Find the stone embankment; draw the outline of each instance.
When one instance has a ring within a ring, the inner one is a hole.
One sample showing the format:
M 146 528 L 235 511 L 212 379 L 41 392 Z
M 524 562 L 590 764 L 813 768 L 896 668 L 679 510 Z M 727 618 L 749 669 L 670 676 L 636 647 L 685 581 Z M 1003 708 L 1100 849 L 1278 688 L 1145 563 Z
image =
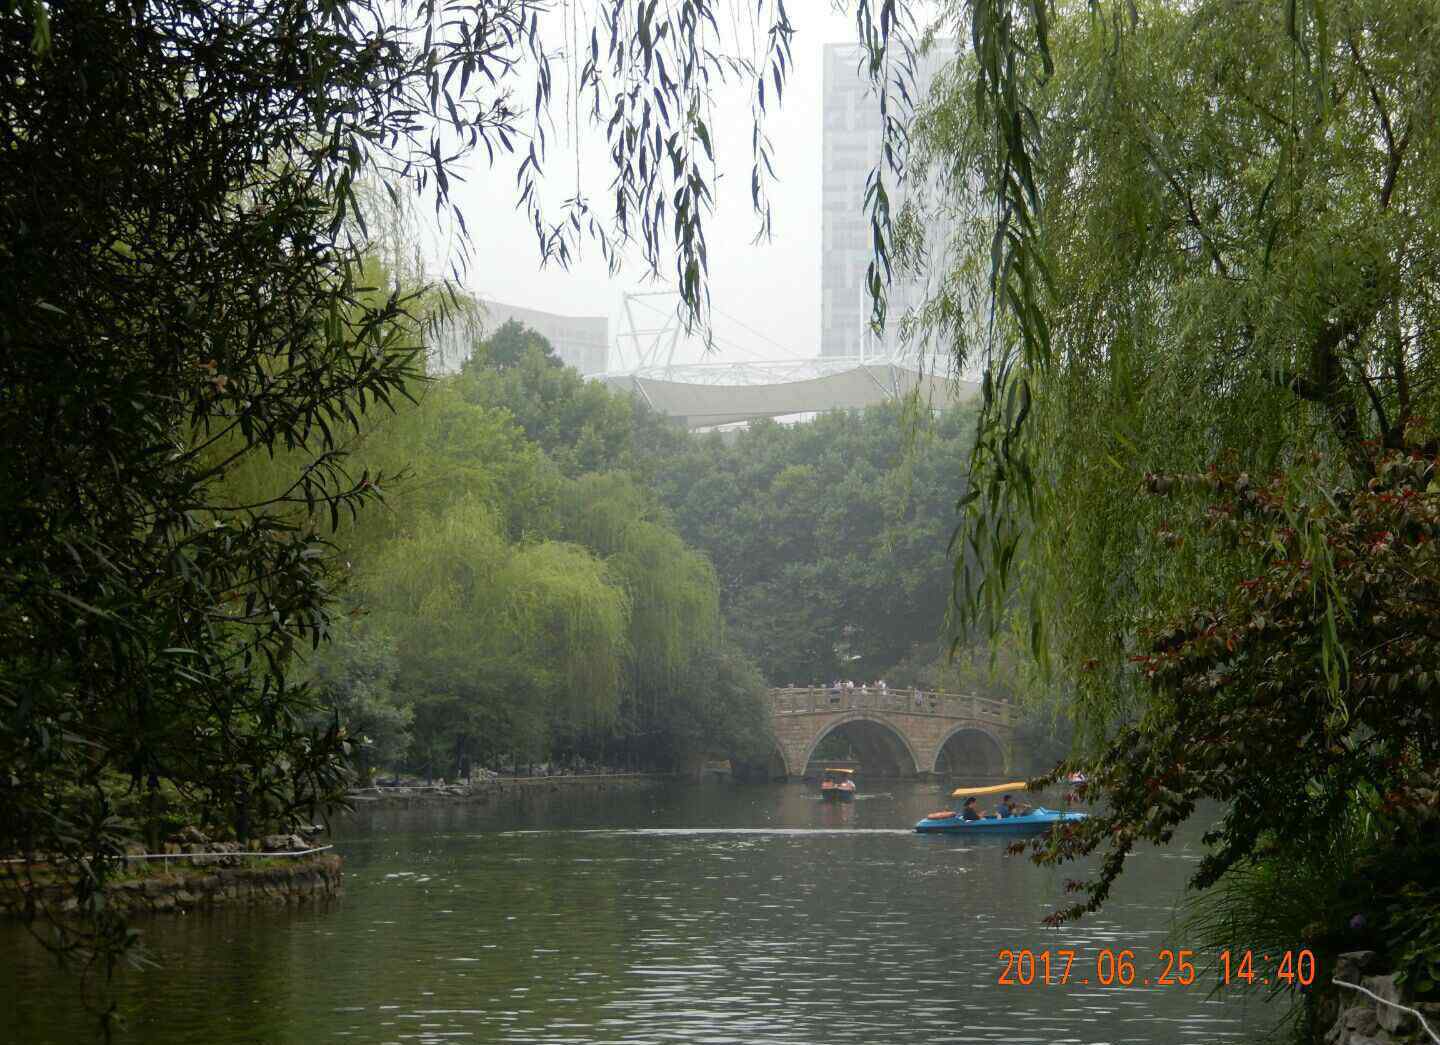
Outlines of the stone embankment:
M 131 853 L 126 868 L 106 885 L 106 901 L 117 909 L 131 913 L 166 913 L 230 906 L 299 904 L 334 898 L 342 890 L 342 860 L 327 847 L 315 847 L 296 834 L 271 835 L 246 847 L 234 842 L 210 842 L 191 828 L 165 844 L 162 854 Z M 60 912 L 74 911 L 77 902 L 63 883 L 20 880 L 0 886 L 0 916 L 23 914 L 31 901 L 39 905 L 54 904 Z M 44 878 L 43 867 L 35 879 Z
M 1376 962 L 1375 952 L 1363 951 L 1339 955 L 1333 979 L 1362 987 L 1375 996 L 1343 986 L 1332 988 L 1336 993 L 1322 1001 L 1320 1025 L 1324 1030 L 1323 1045 L 1410 1045 L 1414 1043 L 1433 1043 L 1436 1039 L 1422 1027 L 1417 1012 L 1434 1034 L 1440 1034 L 1440 1003 L 1414 1003 L 1396 982 L 1396 975 L 1366 975 Z
M 122 909 L 134 912 L 168 912 L 225 906 L 301 904 L 336 897 L 342 889 L 341 858 L 332 854 L 322 853 L 259 866 L 219 867 L 204 870 L 175 868 L 153 875 L 118 882 L 106 893 L 109 899 Z
M 354 804 L 473 801 L 482 803 L 513 791 L 559 791 L 564 790 L 597 791 L 644 786 L 675 779 L 674 774 L 656 773 L 607 773 L 601 774 L 539 776 L 513 776 L 477 778 L 467 783 L 432 785 L 380 785 L 352 790 L 346 797 Z

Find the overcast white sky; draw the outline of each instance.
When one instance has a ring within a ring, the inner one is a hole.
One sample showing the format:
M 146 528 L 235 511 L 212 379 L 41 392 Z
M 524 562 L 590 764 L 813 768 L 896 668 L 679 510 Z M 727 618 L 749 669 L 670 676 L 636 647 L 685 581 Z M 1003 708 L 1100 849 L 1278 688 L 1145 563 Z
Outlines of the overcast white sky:
M 774 146 L 778 183 L 773 188 L 773 238 L 768 244 L 752 245 L 756 224 L 750 208 L 750 120 L 748 84 L 718 95 L 713 135 L 722 174 L 716 212 L 707 223 L 712 297 L 722 349 L 713 360 L 807 358 L 819 355 L 820 291 L 822 46 L 856 40 L 852 16 L 832 14 L 828 0 L 795 0 L 791 5 L 794 65 L 782 108 L 770 111 L 766 126 Z M 618 333 L 622 291 L 658 288 L 640 286 L 644 270 L 637 262 L 611 280 L 596 248 L 568 271 L 552 266 L 540 269 L 533 232 L 522 212 L 514 209 L 513 166 L 472 174 L 465 192 L 467 221 L 476 244 L 466 282 L 479 295 L 515 305 L 568 314 L 610 316 L 612 345 Z M 575 187 L 575 158 L 553 147 L 546 177 L 555 199 L 568 194 Z M 588 193 L 601 199 L 608 176 L 604 153 L 590 145 Z M 566 87 L 556 83 L 553 108 L 558 135 L 565 138 Z M 725 315 L 736 317 L 765 336 L 749 333 Z M 589 136 L 603 147 L 601 130 L 588 129 Z M 699 358 L 698 345 L 685 352 L 686 361 Z

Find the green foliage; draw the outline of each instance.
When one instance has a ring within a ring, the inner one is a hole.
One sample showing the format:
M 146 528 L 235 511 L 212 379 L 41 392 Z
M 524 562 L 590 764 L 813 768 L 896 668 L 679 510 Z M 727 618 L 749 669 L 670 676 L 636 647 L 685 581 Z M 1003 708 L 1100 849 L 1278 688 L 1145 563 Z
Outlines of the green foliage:
M 1122 670 L 1137 615 L 1179 609 L 1192 592 L 1226 580 L 1236 565 L 1219 555 L 1202 562 L 1168 553 L 1188 533 L 1166 505 L 1132 496 L 1147 472 L 1198 471 L 1219 460 L 1235 470 L 1266 474 L 1312 445 L 1331 451 L 1334 471 L 1364 477 L 1366 439 L 1397 447 L 1407 426 L 1435 414 L 1434 354 L 1428 350 L 1436 309 L 1437 124 L 1427 117 L 1440 87 L 1427 0 L 1399 5 L 1355 1 L 1286 7 L 1103 3 L 1084 8 L 973 2 L 977 65 L 956 65 L 914 128 L 915 155 L 939 183 L 928 218 L 954 221 L 943 292 L 927 308 L 927 329 L 947 337 L 964 363 L 986 365 L 988 389 L 972 464 L 975 487 L 962 530 L 972 555 L 958 564 L 961 603 L 971 615 L 1003 616 L 1010 582 L 1019 581 L 1040 655 L 1053 653 L 1076 684 L 1090 740 L 1133 709 L 1136 691 Z M 993 323 L 976 321 L 992 298 L 998 308 Z
M 733 650 L 722 654 L 716 577 L 710 563 L 683 544 L 656 501 L 624 471 L 590 471 L 634 459 L 629 401 L 552 363 L 543 340 L 524 328 L 502 328 L 507 364 L 494 363 L 494 340 L 481 343 L 461 374 L 428 381 L 414 403 L 384 417 L 367 418 L 348 447 L 352 462 L 372 470 L 406 465 L 406 473 L 388 485 L 386 507 L 344 526 L 335 541 L 347 564 L 346 597 L 369 631 L 393 637 L 395 707 L 414 707 L 409 749 L 371 762 L 451 777 L 476 765 L 580 756 L 590 760 L 625 757 L 661 767 L 675 764 L 694 750 L 729 755 L 728 745 L 769 735 L 756 677 Z M 342 662 L 356 653 L 341 641 L 334 652 Z M 586 455 L 604 428 L 603 453 Z M 712 676 L 697 675 L 695 664 L 715 665 Z
M 462 393 L 467 401 L 494 410 L 502 408 L 509 411 L 529 439 L 536 443 L 567 477 L 576 477 L 585 473 L 613 469 L 624 464 L 630 440 L 631 416 L 630 402 L 596 382 L 586 381 L 576 370 L 560 365 L 545 338 L 511 321 L 478 345 L 463 369 Z
M 768 724 L 769 706 L 764 682 L 752 661 L 732 644 L 715 642 L 696 648 L 671 699 L 661 706 L 657 724 L 676 753 L 715 753 L 742 759 L 759 759 L 768 756 L 775 743 Z
M 678 535 L 653 517 L 657 511 L 650 498 L 625 475 L 586 475 L 563 490 L 556 511 L 557 533 L 588 546 L 603 556 L 624 584 L 632 600 L 631 643 L 635 655 L 631 677 L 638 693 L 652 695 L 674 686 L 698 648 L 719 636 L 717 584 L 713 569 L 704 558 L 686 547 Z
M 1329 980 L 1337 954 L 1370 946 L 1374 938 L 1367 928 L 1353 928 L 1351 922 L 1360 911 L 1352 892 L 1376 835 L 1371 820 L 1357 805 L 1331 824 L 1331 831 L 1320 846 L 1292 854 L 1294 859 L 1256 859 L 1239 862 L 1221 877 L 1213 890 L 1189 897 L 1182 929 L 1198 953 L 1216 955 L 1225 950 L 1275 954 L 1309 948 L 1316 957 L 1318 982 Z M 1296 989 L 1296 984 L 1266 977 L 1253 982 L 1235 981 L 1232 987 L 1273 995 Z
M 1390 896 L 1385 927 L 1394 956 L 1393 964 L 1400 970 L 1403 984 L 1417 996 L 1432 999 L 1440 994 L 1440 886 L 1424 887 L 1407 882 L 1406 886 Z
M 1440 492 L 1434 457 L 1376 451 L 1370 481 L 1358 489 L 1318 487 L 1304 474 L 1259 485 L 1244 474 L 1154 477 L 1156 496 L 1181 497 L 1190 486 L 1211 491 L 1207 542 L 1230 550 L 1250 567 L 1221 600 L 1145 627 L 1136 669 L 1153 694 L 1145 715 L 1119 729 L 1099 759 L 1085 767 L 1090 782 L 1082 789 L 1106 803 L 1104 812 L 1034 845 L 1037 862 L 1056 862 L 1104 852 L 1092 879 L 1072 885 L 1084 898 L 1051 918 L 1064 921 L 1100 907 L 1137 841 L 1166 842 L 1203 800 L 1225 803 L 1191 884 L 1239 883 L 1221 895 L 1263 904 L 1263 885 L 1295 875 L 1340 874 L 1329 891 L 1377 925 L 1389 924 L 1377 941 L 1389 960 L 1423 983 L 1431 955 L 1423 950 L 1434 929 L 1407 920 L 1439 886 L 1440 822 L 1434 767 L 1440 764 L 1440 648 L 1433 635 L 1434 608 L 1440 598 Z M 1341 935 L 1336 904 L 1303 924 L 1276 907 L 1274 928 L 1301 934 L 1289 944 L 1323 944 Z M 1358 817 L 1368 825 L 1365 851 L 1347 868 L 1335 868 L 1342 828 Z M 1326 645 L 1346 652 L 1335 680 L 1325 662 Z M 1053 783 L 1066 766 L 1043 778 Z
M 891 686 L 976 694 L 994 700 L 1019 702 L 1027 692 L 1026 663 L 1011 643 L 998 644 L 991 650 L 975 647 L 962 647 L 952 651 L 949 643 L 937 642 L 914 645 L 908 656 L 885 676 Z
M 349 740 L 357 773 L 362 781 L 369 782 L 377 767 L 397 764 L 410 749 L 413 708 L 395 697 L 399 664 L 394 641 L 389 635 L 351 620 L 331 630 L 330 642 L 315 655 L 311 669 L 314 686 L 321 710 L 317 714 L 323 725 L 328 718 L 339 722 Z
M 940 26 L 972 29 L 973 56 L 942 77 L 912 133 L 925 221 L 953 227 L 943 277 L 918 326 L 986 373 L 955 575 L 961 616 L 998 627 L 1018 606 L 1038 664 L 1056 668 L 1073 697 L 1093 793 L 1109 802 L 1104 813 L 1057 837 L 1036 855 L 1047 861 L 1103 854 L 1064 919 L 1099 907 L 1138 840 L 1164 843 L 1203 799 L 1225 804 L 1193 884 L 1214 886 L 1295 946 L 1307 927 L 1273 893 L 1334 872 L 1332 899 L 1381 880 L 1395 891 L 1370 894 L 1369 923 L 1392 925 L 1376 944 L 1419 982 L 1433 922 L 1401 939 L 1402 911 L 1427 918 L 1439 844 L 1432 824 L 1404 832 L 1399 810 L 1429 804 L 1425 770 L 1437 760 L 1433 652 L 1426 624 L 1440 571 L 1430 552 L 1437 389 L 1440 126 L 1432 117 L 1440 86 L 1434 3 L 1353 0 L 1264 5 L 1103 2 L 1081 5 L 975 0 L 949 5 Z M 1333 866 L 1335 829 L 1351 816 L 1375 823 L 1352 866 Z
M 322 637 L 334 574 L 322 530 L 374 496 L 375 476 L 348 474 L 337 444 L 367 405 L 392 402 L 417 365 L 399 323 L 406 299 L 364 292 L 358 254 L 342 237 L 332 187 L 348 168 L 344 155 L 299 150 L 297 142 L 323 128 L 349 140 L 320 101 L 308 73 L 284 57 L 317 26 L 312 8 L 294 8 L 282 24 L 206 4 L 159 4 L 142 7 L 54 6 L 43 58 L 31 55 L 25 10 L 0 14 L 0 107 L 8 133 L 0 181 L 0 542 L 0 764 L 0 850 L 5 856 L 42 854 L 76 883 L 80 936 L 111 961 L 132 939 L 103 902 L 102 884 L 126 842 L 153 831 L 171 789 L 191 806 L 218 811 L 239 835 L 314 813 L 345 785 L 340 734 L 307 726 L 309 694 L 286 672 L 294 651 Z M 310 467 L 276 474 L 275 492 L 257 502 L 230 498 L 224 480 L 237 463 L 306 442 L 315 448 Z M 377 102 L 377 65 L 361 60 L 353 40 L 339 35 L 327 44 L 338 59 L 328 89 Z M 120 816 L 111 785 L 118 778 L 139 801 L 139 817 Z M 270 513 L 276 505 L 305 505 L 312 518 L 292 523 Z
M 548 340 L 535 331 L 512 319 L 501 325 L 485 339 L 476 345 L 471 356 L 464 364 L 466 369 L 490 369 L 505 370 L 521 366 L 533 349 L 538 352 L 545 363 L 551 367 L 563 367 L 564 363 L 554 352 Z
M 1436 820 L 1432 810 L 1400 817 L 1380 806 L 1373 791 L 1361 787 L 1326 836 L 1307 848 L 1262 853 L 1237 863 L 1222 876 L 1212 890 L 1190 897 L 1184 930 L 1200 952 L 1245 949 L 1274 954 L 1307 948 L 1316 956 L 1316 982 L 1323 985 L 1332 978 L 1339 954 L 1356 951 L 1378 952 L 1373 972 L 1396 971 L 1409 995 L 1422 1001 L 1440 994 L 1440 889 L 1434 870 Z M 1326 1003 L 1331 993 L 1322 988 L 1303 993 L 1304 1004 L 1290 1010 L 1301 1040 L 1318 1040 L 1334 1016 Z M 1231 984 L 1238 989 L 1296 996 L 1297 984 L 1280 981 Z
M 385 542 L 361 572 L 360 585 L 377 622 L 395 636 L 406 691 L 417 706 L 416 735 L 428 750 L 448 750 L 457 773 L 472 755 L 494 756 L 497 739 L 527 750 L 544 750 L 550 716 L 591 726 L 607 721 L 615 711 L 630 608 L 624 592 L 609 582 L 607 566 L 580 547 L 558 543 L 514 544 L 506 538 L 496 512 L 477 500 L 465 500 L 448 506 L 441 516 L 420 516 L 413 532 Z
M 907 656 L 912 644 L 939 637 L 948 602 L 946 541 L 964 481 L 953 463 L 965 453 L 968 416 L 957 408 L 932 419 L 916 418 L 898 403 L 855 414 L 833 413 L 796 427 L 758 421 L 732 440 L 721 436 L 686 437 L 678 443 L 661 429 L 637 456 L 686 541 L 709 555 L 722 582 L 722 601 L 729 635 L 757 661 L 763 674 L 775 684 L 809 683 L 841 677 L 879 678 Z

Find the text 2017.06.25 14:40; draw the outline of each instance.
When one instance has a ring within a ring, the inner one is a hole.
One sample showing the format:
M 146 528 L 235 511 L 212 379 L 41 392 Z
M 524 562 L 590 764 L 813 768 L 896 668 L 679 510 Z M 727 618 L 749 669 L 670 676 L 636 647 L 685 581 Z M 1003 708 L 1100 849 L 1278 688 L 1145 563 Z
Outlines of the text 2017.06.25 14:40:
M 998 984 L 1006 986 L 1050 986 L 1070 984 L 1110 986 L 1190 986 L 1198 981 L 1194 951 L 1161 949 L 1143 968 L 1137 966 L 1136 952 L 1130 949 L 1114 950 L 1106 948 L 1097 952 L 1093 958 L 1080 957 L 1074 949 L 1038 950 L 1000 950 L 996 957 L 1005 964 L 999 975 Z M 1282 984 L 1305 987 L 1315 980 L 1316 960 L 1311 950 L 1285 951 L 1273 955 L 1246 950 L 1220 952 L 1215 968 L 1221 984 Z

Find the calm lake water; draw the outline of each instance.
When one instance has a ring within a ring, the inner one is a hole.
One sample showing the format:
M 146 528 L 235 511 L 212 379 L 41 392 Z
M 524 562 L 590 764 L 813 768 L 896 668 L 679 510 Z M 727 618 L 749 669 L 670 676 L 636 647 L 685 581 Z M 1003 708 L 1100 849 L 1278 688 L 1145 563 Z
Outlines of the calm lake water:
M 1276 1014 L 1232 996 L 1208 999 L 1209 974 L 1192 986 L 1143 987 L 1139 979 L 1159 973 L 1161 948 L 1191 946 L 1175 932 L 1172 912 L 1194 859 L 1194 843 L 1132 856 L 1124 884 L 1102 916 L 1059 931 L 1039 925 L 1074 870 L 1043 869 L 1004 853 L 1004 844 L 913 834 L 913 820 L 942 804 L 937 784 L 881 784 L 850 806 L 820 803 L 809 786 L 678 785 L 594 794 L 514 793 L 496 802 L 363 811 L 335 828 L 347 872 L 346 896 L 332 905 L 150 919 L 142 924 L 159 967 L 123 977 L 131 1041 L 148 1043 L 491 1042 L 522 1043 L 696 1043 L 1188 1042 L 1251 1041 Z M 74 986 L 14 925 L 0 925 L 0 1042 L 67 1043 L 90 1040 L 90 1019 Z M 999 949 L 1076 950 L 1069 985 L 1000 986 Z M 1094 963 L 1101 948 L 1136 952 L 1137 984 L 1099 987 Z

